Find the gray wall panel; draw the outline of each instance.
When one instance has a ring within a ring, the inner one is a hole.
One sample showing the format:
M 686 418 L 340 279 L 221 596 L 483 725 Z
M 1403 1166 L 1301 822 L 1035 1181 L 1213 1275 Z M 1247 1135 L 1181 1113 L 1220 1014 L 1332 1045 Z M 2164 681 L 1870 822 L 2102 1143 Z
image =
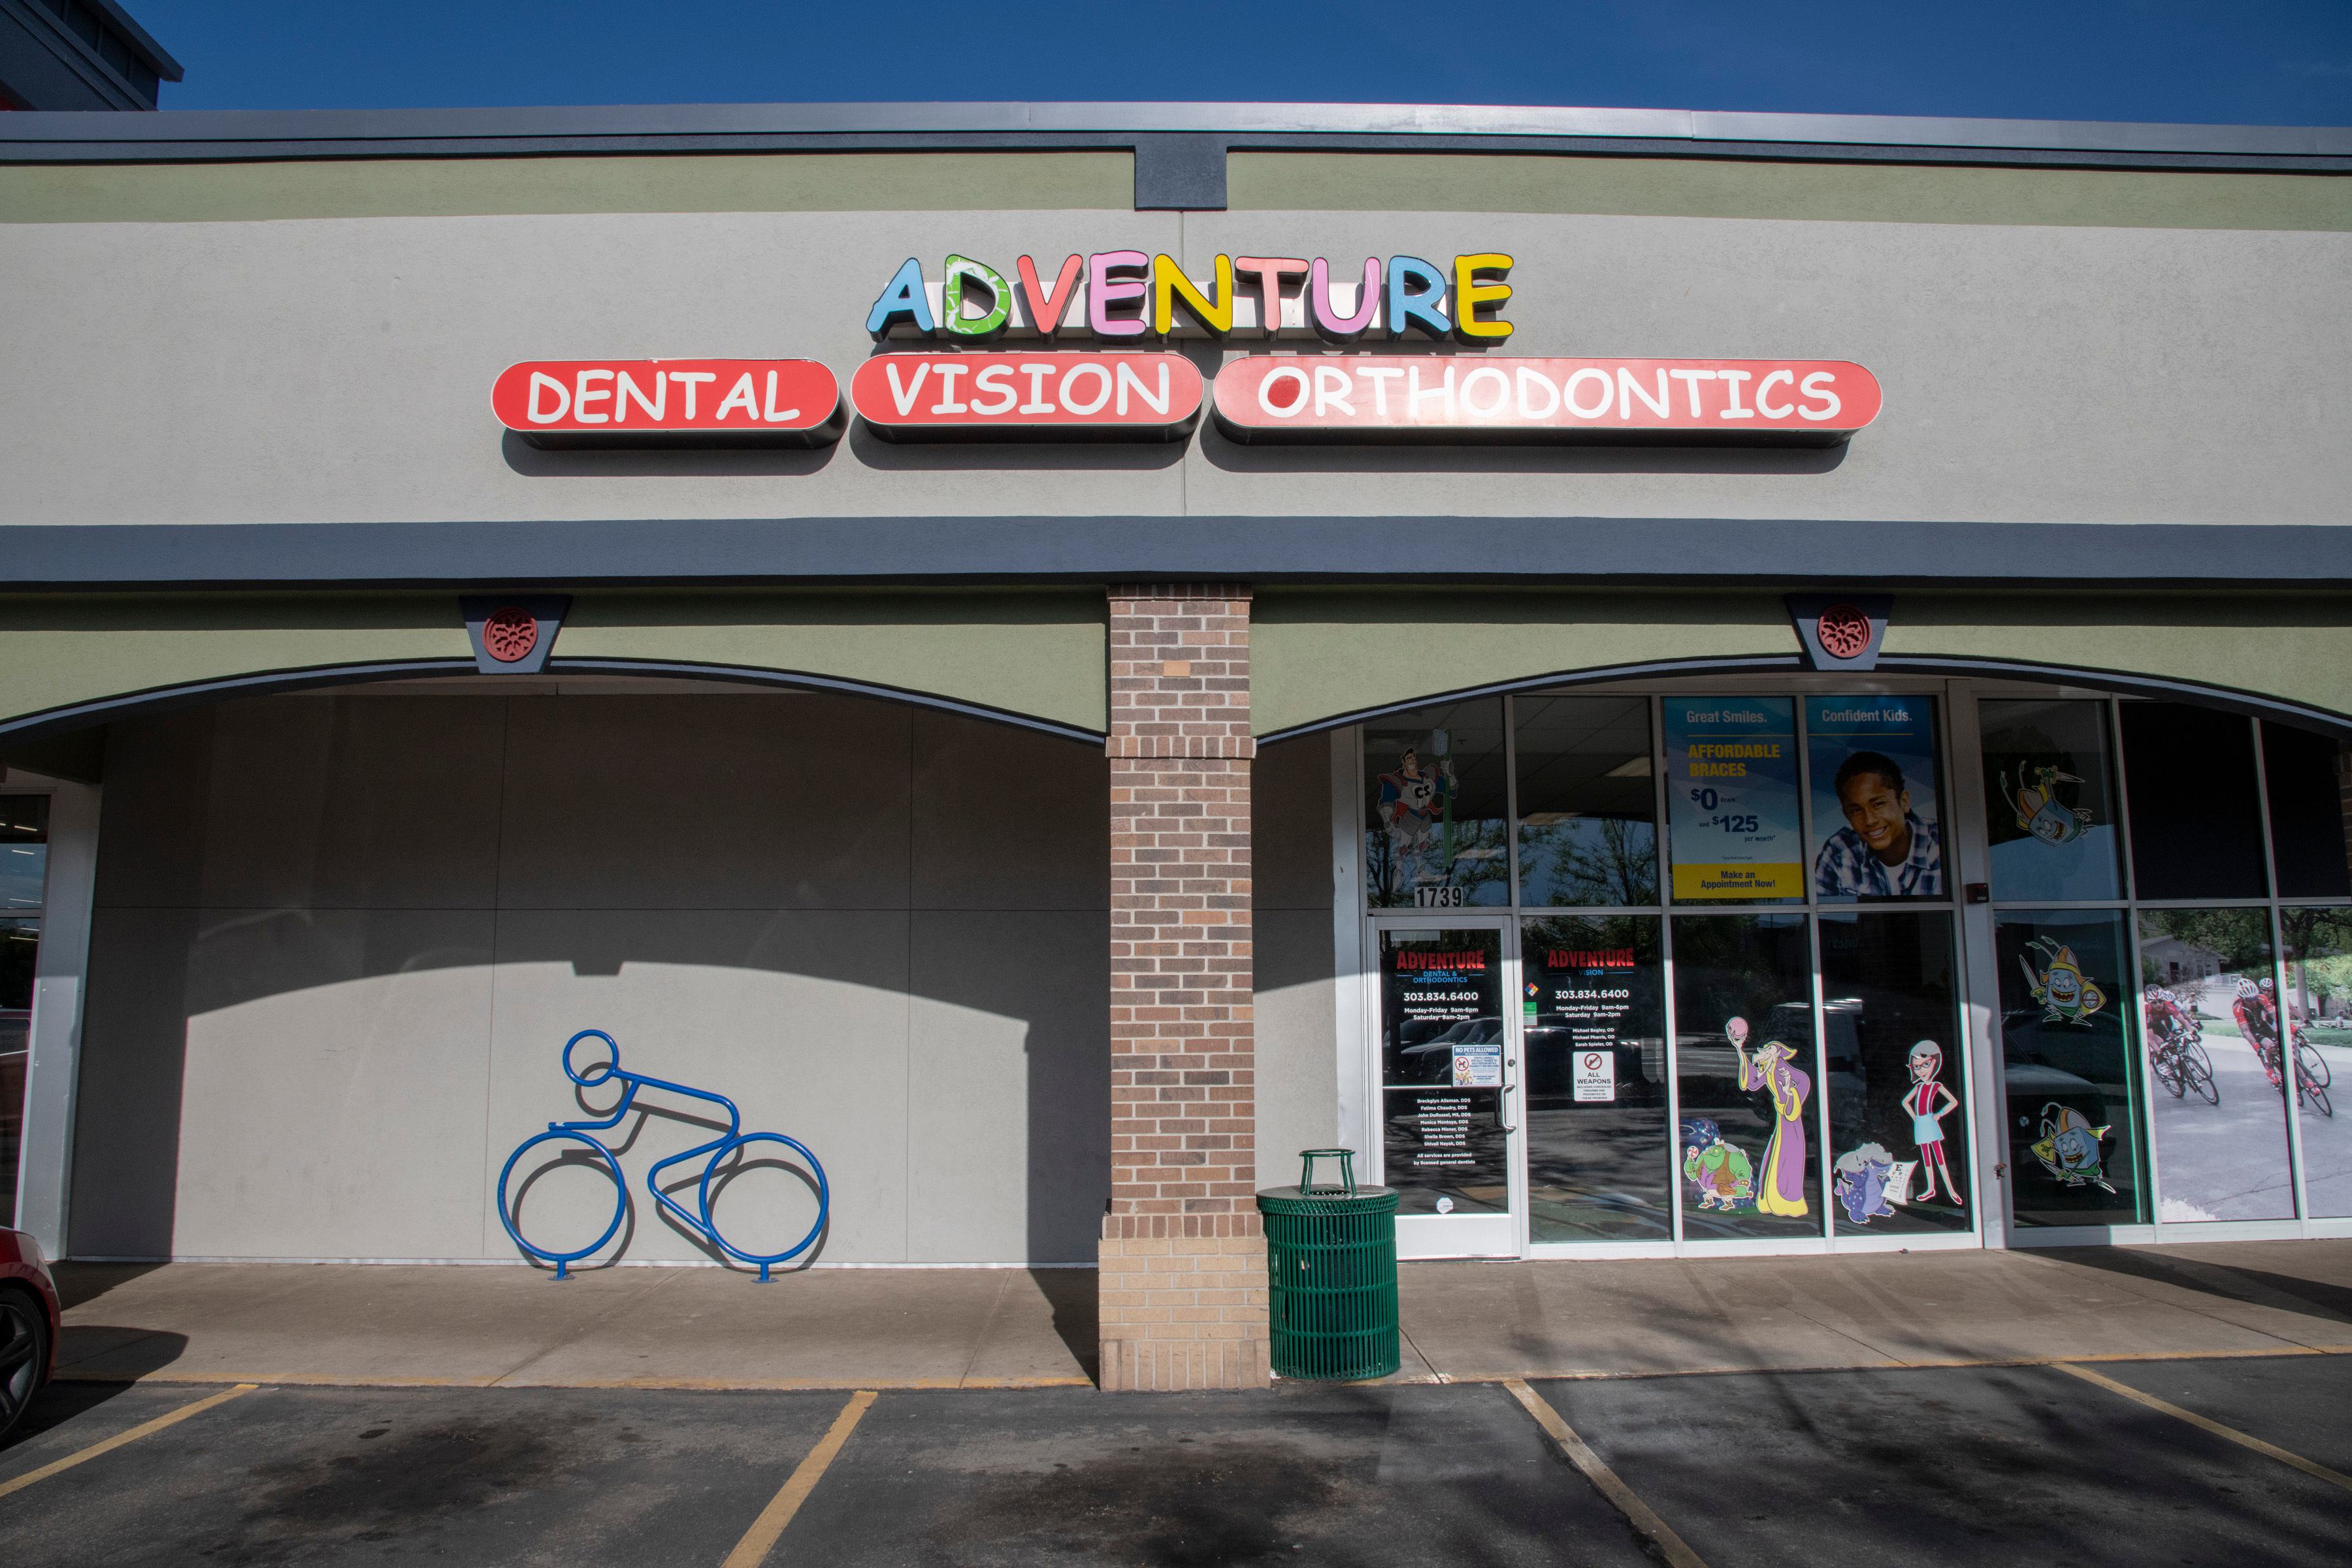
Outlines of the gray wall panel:
M 1253 776 L 1254 888 L 1258 1179 L 1261 1185 L 1288 1184 L 1297 1180 L 1299 1149 L 1329 1145 L 1335 1136 L 1337 1097 L 1331 899 L 1329 742 L 1318 735 L 1261 748 Z
M 675 696 L 515 700 L 510 710 L 499 897 L 504 908 L 903 908 L 908 876 L 908 759 L 910 710 L 895 705 L 825 696 Z
M 173 522 L 1055 514 L 1654 516 L 2012 521 L 2337 522 L 2352 456 L 2336 439 L 2349 396 L 2330 373 L 2352 347 L 2350 237 L 2336 234 L 1579 216 L 1270 212 L 638 215 L 308 220 L 237 224 L 6 226 L 0 258 L 19 284 L 0 305 L 0 329 L 50 375 L 1 385 L 0 522 Z M 1008 266 L 1017 253 L 1178 246 L 1194 265 L 1215 250 L 1340 257 L 1497 247 L 1517 255 L 1512 353 L 1856 358 L 1885 384 L 1887 412 L 1845 452 L 1237 448 L 1208 432 L 1185 447 L 892 447 L 855 432 L 838 449 L 810 454 L 544 454 L 502 443 L 487 402 L 497 371 L 518 358 L 792 353 L 826 360 L 844 377 L 870 352 L 862 315 L 900 259 L 959 250 Z M 1864 555 L 1902 549 L 1857 539 Z
M 835 1186 L 825 1263 L 1074 1262 L 1087 1258 L 1108 1181 L 1107 784 L 1100 752 L 987 724 L 832 696 L 646 696 L 260 699 L 117 726 L 113 739 L 78 1135 L 73 1249 L 96 1256 L 512 1258 L 490 1194 L 508 1151 L 549 1122 L 590 1115 L 561 1072 L 560 1047 L 580 1027 L 606 1028 L 632 1068 L 735 1097 L 748 1128 L 787 1131 L 816 1148 Z M 640 1185 L 651 1160 L 709 1138 L 697 1103 L 646 1090 L 650 1116 L 622 1152 L 635 1210 L 627 1257 L 691 1262 L 708 1255 L 654 1212 Z M 576 1246 L 601 1230 L 612 1194 L 593 1170 L 556 1168 L 531 1188 L 524 1216 L 535 1237 Z M 808 1194 L 784 1171 L 749 1170 L 719 1205 L 730 1237 L 770 1250 Z

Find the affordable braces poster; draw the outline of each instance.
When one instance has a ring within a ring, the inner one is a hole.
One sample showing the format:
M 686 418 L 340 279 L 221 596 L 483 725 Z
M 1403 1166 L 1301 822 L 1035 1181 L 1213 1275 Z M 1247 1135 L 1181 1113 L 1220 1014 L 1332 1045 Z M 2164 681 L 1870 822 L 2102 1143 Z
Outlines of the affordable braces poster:
M 1669 698 L 1663 704 L 1668 780 L 1673 891 L 1676 900 L 1802 900 L 1805 876 L 1793 700 L 1786 698 Z

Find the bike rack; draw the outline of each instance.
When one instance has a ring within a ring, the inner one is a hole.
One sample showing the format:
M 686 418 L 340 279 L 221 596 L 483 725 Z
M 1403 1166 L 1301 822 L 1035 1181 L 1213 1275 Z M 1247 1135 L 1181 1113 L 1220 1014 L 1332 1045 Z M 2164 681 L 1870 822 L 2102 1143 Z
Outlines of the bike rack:
M 648 1192 L 660 1208 L 731 1258 L 758 1267 L 761 1282 L 770 1281 L 772 1266 L 788 1261 L 810 1247 L 824 1230 L 829 1213 L 829 1185 L 821 1163 L 806 1146 L 783 1134 L 765 1131 L 741 1132 L 739 1109 L 726 1096 L 620 1068 L 618 1044 L 604 1031 L 586 1028 L 571 1037 L 562 1049 L 562 1061 L 566 1077 L 583 1089 L 618 1079 L 628 1087 L 612 1113 L 600 1120 L 549 1123 L 547 1131 L 529 1137 L 512 1152 L 502 1169 L 498 1186 L 499 1213 L 509 1236 L 524 1254 L 553 1263 L 557 1280 L 567 1279 L 569 1265 L 601 1249 L 617 1232 L 626 1214 L 626 1187 L 615 1155 L 608 1144 L 588 1134 L 614 1127 L 629 1112 L 640 1088 L 657 1089 L 722 1106 L 728 1116 L 728 1131 L 717 1139 L 655 1163 L 645 1174 Z M 809 1233 L 793 1247 L 774 1255 L 754 1255 L 738 1248 L 722 1237 L 710 1215 L 711 1184 L 722 1162 L 734 1152 L 754 1142 L 775 1142 L 798 1153 L 815 1178 L 819 1210 Z M 565 1139 L 583 1143 L 600 1153 L 615 1184 L 615 1214 L 603 1233 L 586 1247 L 567 1252 L 541 1248 L 525 1239 L 514 1221 L 507 1187 L 514 1167 L 527 1152 L 539 1144 Z M 699 1215 L 689 1212 L 659 1189 L 658 1177 L 664 1170 L 708 1153 L 710 1157 L 698 1186 Z M 583 1073 L 572 1065 L 575 1047 L 588 1039 L 601 1040 L 611 1051 L 611 1059 Z

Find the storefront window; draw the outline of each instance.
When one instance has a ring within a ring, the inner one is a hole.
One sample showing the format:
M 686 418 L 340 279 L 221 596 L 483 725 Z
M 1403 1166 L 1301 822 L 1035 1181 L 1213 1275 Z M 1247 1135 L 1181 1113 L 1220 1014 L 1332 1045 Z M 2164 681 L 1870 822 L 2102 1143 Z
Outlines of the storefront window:
M 14 1223 L 25 1089 L 29 1060 L 29 1030 L 47 867 L 47 795 L 0 795 L 0 1223 Z
M 2002 910 L 1994 922 L 2012 1215 L 2019 1226 L 2109 1226 L 2148 1223 L 2135 1114 L 2135 1056 L 2130 1037 L 2131 973 L 2125 964 L 2125 916 L 2116 910 Z
M 2159 1217 L 2166 1224 L 2294 1217 L 2268 909 L 2143 910 L 2138 917 L 2141 1018 L 2149 1083 Z
M 1659 920 L 1654 916 L 1556 917 L 1527 920 L 1522 928 L 1523 1050 L 1531 1238 L 1537 1242 L 1671 1240 L 1670 1149 Z
M 1812 968 L 1805 917 L 1800 913 L 1679 917 L 1675 921 L 1675 1063 L 1680 1120 L 1676 1142 L 1685 1237 L 1693 1240 L 1822 1235 L 1814 1095 L 1822 1079 L 1812 1025 Z
M 1432 908 L 1507 905 L 1510 900 L 1507 786 L 1501 700 L 1491 699 L 1422 710 L 1365 727 L 1363 744 L 1367 887 L 1372 907 Z
M 1673 897 L 1678 904 L 1801 904 L 1807 887 L 1800 803 L 1800 773 L 1793 700 L 1783 697 L 1667 698 L 1663 704 Z
M 1521 698 L 1514 703 L 1518 824 L 1519 902 L 1527 906 L 1598 905 L 1637 906 L 1658 902 L 1655 811 L 1648 700 L 1644 698 Z
M 1499 929 L 1392 930 L 1381 934 L 1384 1148 L 1385 1184 L 1399 1191 L 1401 1214 L 1507 1213 L 1507 1149 L 1501 1113 L 1505 1068 L 1502 943 Z
M 2135 892 L 2140 900 L 2260 899 L 2268 894 L 2251 721 L 2239 715 L 2185 704 L 2151 702 L 2119 705 L 2130 818 Z
M 1825 1059 L 1832 1148 L 1832 1217 L 1840 1234 L 1912 1234 L 1969 1229 L 1968 1078 L 1957 1004 L 1952 917 L 1948 911 L 1824 912 L 1820 918 Z
M 2263 751 L 2278 895 L 2283 898 L 2352 898 L 2352 857 L 2347 857 L 2347 816 L 2352 805 L 2346 788 L 2347 749 L 2334 738 L 2267 721 L 2262 724 Z
M 2352 1072 L 2352 908 L 2287 908 L 2280 910 L 2286 958 L 2287 1012 L 2294 1058 L 2306 1208 L 2310 1217 L 2352 1218 L 2352 1120 L 2336 1114 L 2335 1084 Z
M 1811 875 L 1815 898 L 1826 901 L 1947 898 L 1936 708 L 1929 697 L 1870 694 L 1805 699 L 1813 842 Z
M 1979 705 L 1992 897 L 1998 901 L 2121 900 L 2117 816 L 2107 741 L 2106 703 L 2094 700 L 1987 700 Z

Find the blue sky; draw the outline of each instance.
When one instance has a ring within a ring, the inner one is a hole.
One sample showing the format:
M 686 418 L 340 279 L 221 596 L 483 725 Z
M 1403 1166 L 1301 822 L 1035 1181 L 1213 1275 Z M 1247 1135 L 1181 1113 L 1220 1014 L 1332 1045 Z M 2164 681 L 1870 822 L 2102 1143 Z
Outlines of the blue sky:
M 1844 0 L 1187 0 L 1183 3 L 826 5 L 739 0 L 401 0 L 393 5 L 253 0 L 126 0 L 128 7 L 187 68 L 187 81 L 164 89 L 164 109 L 373 107 L 835 100 L 1249 100 L 1510 103 L 2336 125 L 2352 123 L 2352 0 L 2078 0 L 1848 3 Z

